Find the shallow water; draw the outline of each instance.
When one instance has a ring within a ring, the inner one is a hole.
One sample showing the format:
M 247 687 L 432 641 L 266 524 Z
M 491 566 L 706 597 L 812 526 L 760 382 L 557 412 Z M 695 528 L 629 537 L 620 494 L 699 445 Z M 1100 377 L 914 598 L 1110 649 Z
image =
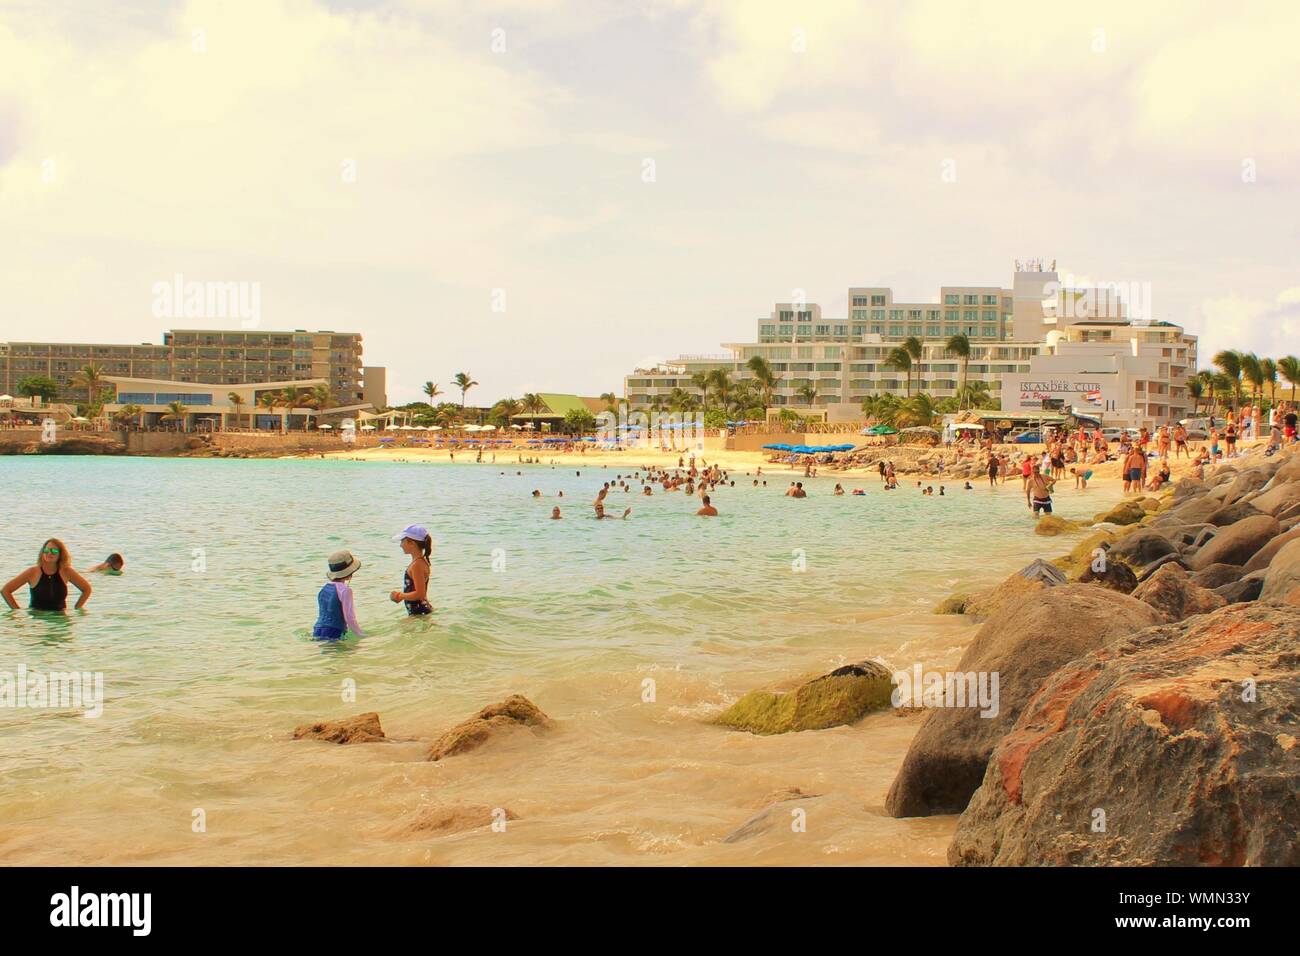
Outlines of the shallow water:
M 83 570 L 116 549 L 129 561 L 123 577 L 96 576 L 88 610 L 58 617 L 0 610 L 0 672 L 92 671 L 105 675 L 105 711 L 93 720 L 71 711 L 1 708 L 0 861 L 8 863 L 942 863 L 954 819 L 891 820 L 880 806 L 918 718 L 879 713 L 850 728 L 769 738 L 720 730 L 706 720 L 754 686 L 878 654 L 895 666 L 949 667 L 974 632 L 969 623 L 928 613 L 937 598 L 969 586 L 993 583 L 1032 555 L 1060 553 L 1070 544 L 1036 537 L 1018 483 L 925 499 L 912 487 L 885 494 L 877 479 L 845 480 L 868 495 L 833 497 L 833 479 L 812 480 L 807 500 L 784 499 L 785 474 L 754 490 L 748 477 L 713 495 L 722 517 L 698 520 L 683 495 L 610 494 L 615 507 L 633 506 L 630 520 L 593 520 L 590 504 L 600 484 L 628 468 L 568 468 L 295 460 L 282 461 L 23 457 L 0 458 L 7 503 L 0 533 L 0 573 L 6 579 L 30 564 L 45 537 L 61 537 Z M 429 737 L 512 692 L 525 694 L 556 720 L 545 736 L 517 735 L 469 755 L 430 764 L 422 759 Z M 326 553 L 346 546 L 364 563 L 353 583 L 365 637 L 327 646 L 308 640 Z M 431 617 L 408 619 L 386 596 L 400 584 L 405 559 L 389 536 L 411 522 L 426 524 L 435 538 Z M 518 816 L 505 830 L 412 836 L 403 827 L 421 807 L 461 804 L 505 807 Z M 345 747 L 289 740 L 295 725 L 375 709 L 396 743 Z M 720 844 L 774 790 L 792 785 L 806 791 L 807 833 L 785 826 L 741 843 Z M 1110 503 L 1102 490 L 1060 496 L 1058 514 L 1082 518 Z M 194 833 L 195 810 L 203 810 L 207 831 Z

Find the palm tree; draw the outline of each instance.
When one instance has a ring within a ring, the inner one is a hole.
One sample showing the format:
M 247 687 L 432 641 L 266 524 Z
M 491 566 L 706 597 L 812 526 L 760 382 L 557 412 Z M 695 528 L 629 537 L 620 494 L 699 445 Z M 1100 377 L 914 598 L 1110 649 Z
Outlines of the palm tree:
M 616 411 L 621 400 L 620 397 L 611 392 L 605 392 L 600 395 L 599 399 L 604 402 L 608 411 Z
M 464 409 L 466 392 L 479 383 L 473 380 L 469 374 L 465 372 L 461 372 L 456 374 L 453 381 L 456 387 L 458 387 L 462 394 L 461 405 Z
M 893 425 L 897 419 L 903 402 L 897 395 L 890 393 L 871 395 L 864 399 L 862 403 L 863 412 L 871 419 L 875 420 L 879 423 Z
M 1228 378 L 1231 384 L 1234 398 L 1233 411 L 1235 416 L 1241 404 L 1242 384 L 1242 354 L 1233 350 L 1225 350 L 1216 354 L 1213 358 L 1213 364 L 1219 368 L 1221 373 Z
M 817 395 L 817 389 L 816 385 L 812 383 L 800 386 L 795 390 L 797 395 L 804 400 L 804 404 L 811 406 L 814 405 Z
M 280 406 L 286 410 L 282 414 L 282 432 L 287 432 L 287 424 L 288 418 L 294 408 L 301 407 L 307 400 L 307 392 L 292 385 L 288 385 L 280 393 Z
M 901 408 L 902 416 L 910 425 L 923 426 L 931 425 L 935 417 L 935 402 L 930 394 L 923 392 L 919 392 L 915 396 L 908 399 Z
M 961 408 L 983 409 L 991 407 L 994 400 L 989 390 L 989 386 L 986 381 L 977 379 L 966 384 L 959 392 Z
M 279 394 L 274 391 L 266 391 L 257 396 L 256 405 L 270 413 L 274 413 L 278 407 L 280 401 Z
M 732 385 L 729 372 L 725 369 L 718 368 L 709 371 L 706 376 L 706 406 L 708 402 L 708 394 L 710 389 L 718 402 L 724 409 L 727 407 Z
M 321 411 L 332 407 L 335 403 L 332 393 L 328 385 L 323 384 L 319 384 L 311 390 L 308 401 L 309 406 Z
M 968 364 L 971 352 L 971 347 L 969 339 L 963 332 L 950 337 L 945 344 L 945 350 L 948 354 L 958 357 L 961 361 L 961 379 L 959 395 L 963 394 L 966 389 Z M 964 408 L 964 400 L 959 403 L 959 408 Z
M 1260 365 L 1263 377 L 1263 383 L 1269 388 L 1269 401 L 1270 409 L 1276 407 L 1276 392 L 1278 381 L 1278 367 L 1276 361 L 1271 358 L 1260 359 Z
M 699 397 L 680 387 L 672 388 L 667 398 L 667 403 L 671 410 L 686 412 L 693 411 L 698 408 L 700 401 Z
M 87 388 L 88 397 L 89 417 L 96 417 L 102 406 L 105 393 L 112 388 L 111 384 L 106 380 L 100 367 L 92 362 L 73 373 L 72 382 L 74 386 Z
M 1295 356 L 1287 356 L 1277 361 L 1277 367 L 1280 374 L 1291 387 L 1291 403 L 1296 402 L 1296 390 L 1300 382 L 1300 359 Z
M 490 412 L 489 417 L 502 427 L 509 427 L 513 416 L 520 413 L 522 406 L 520 401 L 507 397 L 496 401 Z
M 226 397 L 228 402 L 234 409 L 236 427 L 238 426 L 242 407 L 246 401 L 244 397 L 239 393 L 231 390 Z
M 1257 399 L 1262 397 L 1265 376 L 1261 361 L 1255 353 L 1240 354 L 1240 359 L 1242 378 L 1251 386 L 1251 395 L 1252 405 Z
M 1187 386 L 1188 396 L 1194 401 L 1193 410 L 1193 416 L 1197 415 L 1199 411 L 1200 402 L 1205 390 L 1203 381 L 1198 378 L 1193 378 L 1188 381 Z
M 422 391 L 428 397 L 431 407 L 435 398 L 443 393 L 438 384 L 428 380 L 424 385 Z
M 777 386 L 780 378 L 773 370 L 770 364 L 764 357 L 755 355 L 748 360 L 747 367 L 753 374 L 753 380 L 759 387 L 763 403 L 765 407 L 771 404 L 771 397 Z
M 143 411 L 142 407 L 136 404 L 128 404 L 121 407 L 113 416 L 120 423 L 125 423 L 138 418 L 142 415 Z
M 181 401 L 173 401 L 167 405 L 167 412 L 161 416 L 163 420 L 179 421 L 181 424 L 181 430 L 186 432 L 186 420 L 188 413 L 187 407 Z
M 915 336 L 909 336 L 902 342 L 902 348 L 907 352 L 916 371 L 918 392 L 922 386 L 921 373 L 921 360 L 923 356 L 923 343 L 921 339 Z
M 911 378 L 912 358 L 910 353 L 904 348 L 895 346 L 888 354 L 883 364 L 887 367 L 904 372 L 906 376 L 906 392 L 910 398 L 911 392 Z

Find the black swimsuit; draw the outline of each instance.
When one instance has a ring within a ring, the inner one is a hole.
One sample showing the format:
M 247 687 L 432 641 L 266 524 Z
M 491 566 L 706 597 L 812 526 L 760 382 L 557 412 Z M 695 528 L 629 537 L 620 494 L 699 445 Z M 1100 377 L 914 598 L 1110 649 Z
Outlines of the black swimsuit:
M 408 600 L 404 602 L 409 615 L 422 615 L 431 613 L 433 609 L 428 601 L 418 600 L 414 601 Z M 413 581 L 408 570 L 404 574 L 404 593 L 410 593 L 415 590 Z
M 30 587 L 30 609 L 49 611 L 61 611 L 66 609 L 67 584 L 57 572 L 53 575 L 47 575 L 41 570 L 40 579 L 36 585 Z

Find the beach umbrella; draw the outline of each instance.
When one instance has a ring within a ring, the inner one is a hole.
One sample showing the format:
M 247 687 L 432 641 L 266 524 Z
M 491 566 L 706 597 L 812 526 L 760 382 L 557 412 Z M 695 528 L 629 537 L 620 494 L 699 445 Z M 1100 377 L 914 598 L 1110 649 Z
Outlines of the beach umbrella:
M 375 426 L 367 424 L 360 427 L 362 431 L 372 431 L 377 430 Z
M 442 431 L 442 426 L 438 426 L 434 425 L 436 426 L 432 426 L 427 430 L 432 431 Z
M 494 425 L 489 424 L 481 426 L 480 430 L 486 432 L 496 431 L 496 426 Z
M 333 426 L 327 423 L 318 425 L 318 429 L 323 430 L 332 430 Z

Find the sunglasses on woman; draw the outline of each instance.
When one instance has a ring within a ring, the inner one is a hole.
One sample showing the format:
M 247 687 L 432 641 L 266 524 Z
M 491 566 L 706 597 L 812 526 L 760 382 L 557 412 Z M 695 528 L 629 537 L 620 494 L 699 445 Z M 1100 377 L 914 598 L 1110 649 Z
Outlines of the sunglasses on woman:
M 60 549 L 53 547 L 43 547 L 41 553 L 45 555 L 54 556 L 60 556 Z

